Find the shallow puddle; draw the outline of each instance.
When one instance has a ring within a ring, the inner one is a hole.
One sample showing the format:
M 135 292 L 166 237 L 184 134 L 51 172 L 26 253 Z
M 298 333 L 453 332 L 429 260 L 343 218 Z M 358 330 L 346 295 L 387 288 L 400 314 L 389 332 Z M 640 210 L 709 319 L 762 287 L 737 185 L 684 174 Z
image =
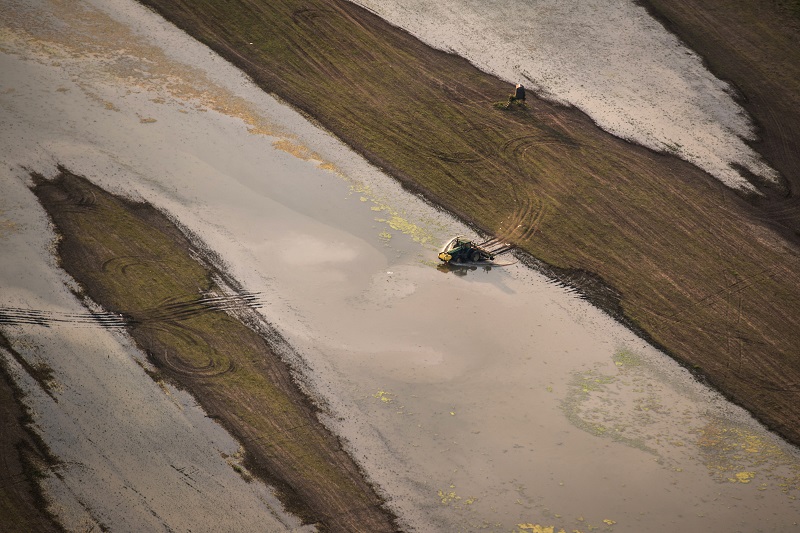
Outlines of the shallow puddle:
M 689 373 L 573 294 L 524 267 L 440 269 L 436 257 L 438 244 L 469 229 L 409 194 L 335 140 L 256 89 L 235 70 L 140 6 L 120 0 L 65 5 L 45 1 L 17 3 L 2 15 L 0 102 L 3 198 L 0 206 L 1 308 L 49 311 L 53 317 L 85 312 L 68 291 L 71 282 L 55 266 L 45 217 L 24 185 L 31 170 L 53 177 L 58 163 L 114 192 L 151 202 L 195 233 L 250 295 L 258 295 L 258 308 L 297 350 L 307 386 L 325 408 L 327 419 L 409 529 L 420 531 L 643 531 L 785 531 L 797 529 L 799 455 L 739 410 L 693 380 Z M 151 380 L 124 334 L 84 323 L 0 325 L 23 356 L 53 367 L 57 403 L 22 376 L 40 433 L 66 466 L 46 484 L 62 517 L 73 525 L 92 519 L 118 531 L 143 525 L 188 529 L 197 509 L 212 508 L 217 516 L 238 516 L 236 526 L 264 519 L 275 529 L 296 527 L 259 483 L 244 483 L 232 467 L 239 446 L 200 413 L 183 394 Z M 137 491 L 141 506 L 115 505 Z

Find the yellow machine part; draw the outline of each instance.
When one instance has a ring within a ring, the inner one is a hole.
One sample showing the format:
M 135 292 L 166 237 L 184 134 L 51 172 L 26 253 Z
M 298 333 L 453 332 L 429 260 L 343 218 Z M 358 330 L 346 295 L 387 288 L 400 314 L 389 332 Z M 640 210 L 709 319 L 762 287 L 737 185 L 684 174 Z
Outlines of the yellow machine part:
M 445 252 L 441 252 L 438 256 L 440 260 L 444 261 L 445 262 L 449 262 L 452 258 L 453 257 L 449 254 Z

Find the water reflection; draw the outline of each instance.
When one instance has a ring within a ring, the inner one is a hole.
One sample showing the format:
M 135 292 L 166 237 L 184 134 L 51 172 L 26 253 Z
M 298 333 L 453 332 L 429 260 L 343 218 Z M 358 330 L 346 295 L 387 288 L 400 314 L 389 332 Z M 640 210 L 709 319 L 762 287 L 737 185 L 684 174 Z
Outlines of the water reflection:
M 437 270 L 444 273 L 451 273 L 460 276 L 465 276 L 470 272 L 477 272 L 479 269 L 487 273 L 492 270 L 492 265 L 483 263 L 442 263 L 437 266 Z

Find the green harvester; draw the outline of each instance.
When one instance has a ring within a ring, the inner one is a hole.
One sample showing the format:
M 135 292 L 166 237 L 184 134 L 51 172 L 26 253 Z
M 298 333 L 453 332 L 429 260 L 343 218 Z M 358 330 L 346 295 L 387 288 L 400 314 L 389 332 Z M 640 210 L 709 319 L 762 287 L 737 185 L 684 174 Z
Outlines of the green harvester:
M 477 263 L 493 261 L 497 255 L 504 253 L 512 249 L 512 245 L 503 242 L 495 238 L 479 243 L 469 239 L 462 235 L 453 238 L 443 247 L 437 257 L 445 263 Z

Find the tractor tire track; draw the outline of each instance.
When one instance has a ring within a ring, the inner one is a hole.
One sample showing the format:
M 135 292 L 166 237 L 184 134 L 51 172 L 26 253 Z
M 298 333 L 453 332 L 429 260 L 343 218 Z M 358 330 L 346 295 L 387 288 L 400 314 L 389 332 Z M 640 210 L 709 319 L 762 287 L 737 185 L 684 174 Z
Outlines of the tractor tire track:
M 95 312 L 75 313 L 0 306 L 0 325 L 16 326 L 21 325 L 36 325 L 46 327 L 62 324 L 77 327 L 123 328 L 134 325 L 162 321 L 186 319 L 216 311 L 232 312 L 244 309 L 259 309 L 263 304 L 260 294 L 244 292 L 230 295 L 214 295 L 202 296 L 193 300 L 174 301 L 169 303 L 124 314 L 112 312 Z M 128 267 L 141 263 L 131 263 L 122 268 L 121 273 Z

